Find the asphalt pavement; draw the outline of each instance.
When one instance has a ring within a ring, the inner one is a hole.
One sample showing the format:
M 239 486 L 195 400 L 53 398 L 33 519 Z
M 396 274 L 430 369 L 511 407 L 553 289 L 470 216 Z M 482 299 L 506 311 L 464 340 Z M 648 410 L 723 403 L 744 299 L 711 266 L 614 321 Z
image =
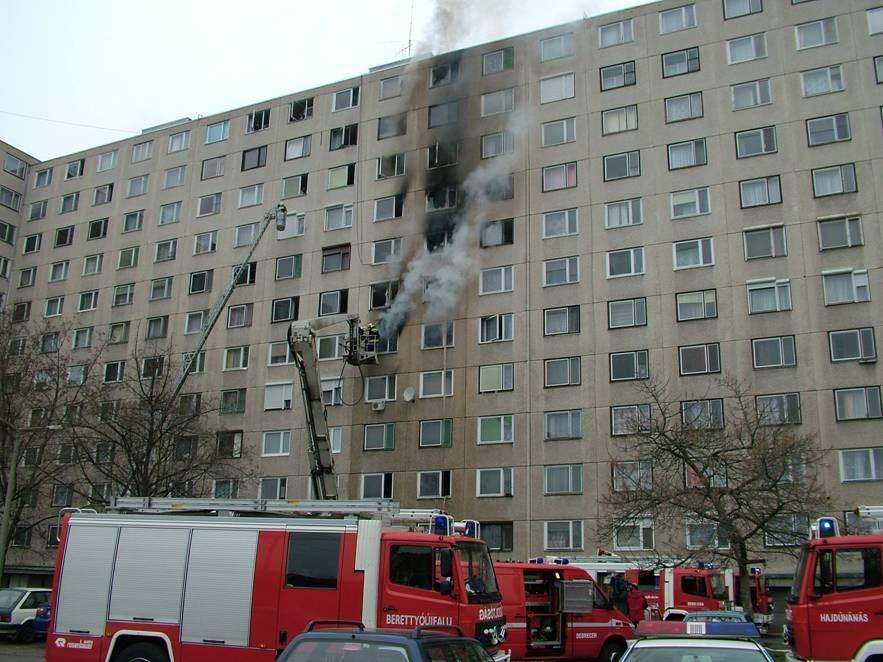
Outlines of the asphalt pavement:
M 39 660 L 41 661 L 45 659 L 45 641 L 39 641 L 32 644 L 20 644 L 12 642 L 8 640 L 0 640 L 0 662 L 12 662 L 32 660 Z

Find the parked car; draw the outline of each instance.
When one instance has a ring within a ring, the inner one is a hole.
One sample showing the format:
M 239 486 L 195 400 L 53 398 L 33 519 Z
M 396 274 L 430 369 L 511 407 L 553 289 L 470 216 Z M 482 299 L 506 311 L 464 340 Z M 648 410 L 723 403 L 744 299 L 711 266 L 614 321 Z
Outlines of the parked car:
M 458 626 L 439 626 L 419 627 L 412 631 L 404 631 L 384 629 L 366 629 L 361 623 L 346 623 L 327 621 L 314 621 L 309 624 L 305 632 L 295 638 L 281 655 L 278 662 L 300 662 L 318 660 L 334 660 L 338 662 L 428 662 L 440 660 L 466 660 L 472 662 L 508 662 L 509 654 L 499 654 L 493 658 L 475 639 L 466 637 Z
M 634 641 L 619 662 L 672 662 L 684 660 L 701 660 L 705 662 L 773 662 L 773 659 L 757 640 L 757 627 L 746 619 L 741 622 L 730 622 L 693 620 L 693 622 L 677 621 L 642 621 L 637 627 L 638 639 Z
M 25 643 L 33 642 L 37 636 L 34 622 L 38 606 L 49 601 L 52 590 L 44 588 L 5 588 L 0 590 L 0 634 L 14 637 L 18 641 Z
M 39 638 L 45 638 L 48 631 L 51 613 L 51 606 L 49 602 L 44 602 L 38 606 L 34 620 L 34 628 L 36 633 Z

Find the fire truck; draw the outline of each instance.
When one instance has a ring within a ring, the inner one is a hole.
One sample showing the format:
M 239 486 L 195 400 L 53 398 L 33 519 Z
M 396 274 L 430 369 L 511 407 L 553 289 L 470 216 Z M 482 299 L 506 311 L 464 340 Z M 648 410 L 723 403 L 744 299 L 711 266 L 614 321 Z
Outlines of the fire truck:
M 753 614 L 753 620 L 762 636 L 769 632 L 769 626 L 772 621 L 772 600 L 768 590 L 762 568 L 752 566 L 749 570 L 749 585 Z M 738 570 L 724 569 L 725 584 L 732 602 L 737 602 L 740 595 L 740 574 Z M 741 607 L 734 607 L 740 610 Z
M 787 600 L 784 638 L 793 656 L 801 660 L 817 660 L 871 662 L 883 657 L 883 543 L 883 534 L 857 535 L 840 535 L 838 521 L 833 518 L 821 518 L 812 529 L 810 539 L 803 545 L 795 573 L 792 588 Z M 861 517 L 883 518 L 883 507 L 859 507 L 856 512 Z
M 569 564 L 585 570 L 605 586 L 615 574 L 622 573 L 628 583 L 636 585 L 646 598 L 648 605 L 648 619 L 681 620 L 685 614 L 692 611 L 717 610 L 726 608 L 729 597 L 723 571 L 697 567 L 679 566 L 659 568 L 613 556 L 568 558 Z
M 388 525 L 399 509 L 393 502 L 379 502 L 158 499 L 116 498 L 113 513 L 74 512 L 64 514 L 53 591 L 54 608 L 46 646 L 47 662 L 216 662 L 270 662 L 314 619 L 358 621 L 369 627 L 412 629 L 418 626 L 457 625 L 484 644 L 501 662 L 509 658 L 499 647 L 506 633 L 503 607 L 487 545 L 478 539 L 454 534 L 448 515 L 432 516 L 433 533 L 416 532 Z
M 498 584 L 503 597 L 503 604 L 507 627 L 506 647 L 511 649 L 512 658 L 522 660 L 538 659 L 557 660 L 589 659 L 610 662 L 617 659 L 625 651 L 626 641 L 634 638 L 633 626 L 627 617 L 614 607 L 602 590 L 586 571 L 571 565 L 495 562 L 495 568 Z

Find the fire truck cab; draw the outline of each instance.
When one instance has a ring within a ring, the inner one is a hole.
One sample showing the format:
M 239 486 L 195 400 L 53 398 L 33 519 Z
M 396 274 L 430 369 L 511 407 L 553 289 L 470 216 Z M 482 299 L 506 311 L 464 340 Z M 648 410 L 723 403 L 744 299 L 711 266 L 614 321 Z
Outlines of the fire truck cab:
M 63 518 L 56 568 L 51 620 L 46 646 L 48 662 L 133 662 L 202 662 L 226 660 L 233 662 L 270 662 L 314 619 L 361 621 L 370 627 L 405 628 L 438 625 L 457 625 L 495 652 L 505 636 L 503 610 L 487 545 L 475 538 L 414 532 L 384 527 L 381 520 L 348 516 L 302 517 L 209 516 L 185 514 L 118 514 L 68 513 Z M 327 509 L 340 507 L 341 502 L 314 502 Z
M 753 621 L 762 635 L 766 635 L 769 630 L 769 626 L 772 620 L 772 601 L 766 585 L 766 581 L 761 568 L 753 566 L 749 573 L 749 588 L 754 616 Z M 739 602 L 741 577 L 739 570 L 724 570 L 725 583 L 731 600 L 734 604 Z M 742 609 L 736 605 L 735 609 Z
M 634 639 L 634 629 L 626 615 L 617 610 L 597 584 L 585 570 L 568 565 L 498 562 L 494 564 L 503 602 L 507 626 L 506 646 L 511 649 L 513 659 L 525 660 L 536 659 L 551 660 L 588 659 L 609 662 L 618 658 L 625 651 L 627 640 Z

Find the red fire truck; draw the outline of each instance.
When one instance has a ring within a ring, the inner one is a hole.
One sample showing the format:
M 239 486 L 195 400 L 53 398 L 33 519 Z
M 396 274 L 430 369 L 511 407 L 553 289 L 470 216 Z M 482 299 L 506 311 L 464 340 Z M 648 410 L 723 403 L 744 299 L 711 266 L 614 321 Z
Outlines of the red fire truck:
M 480 641 L 502 661 L 509 657 L 498 649 L 505 635 L 505 618 L 487 545 L 478 539 L 451 535 L 451 527 L 428 534 L 386 527 L 381 516 L 394 507 L 388 502 L 278 502 L 245 500 L 201 502 L 199 509 L 188 499 L 128 499 L 144 503 L 132 513 L 68 513 L 63 517 L 53 590 L 52 618 L 46 644 L 47 662 L 217 662 L 270 662 L 312 619 L 357 620 L 370 627 L 409 629 L 423 625 L 457 625 Z M 192 514 L 194 510 L 209 509 L 284 515 L 263 517 Z M 323 517 L 290 516 L 299 511 L 322 513 Z
M 512 659 L 527 660 L 531 659 L 558 660 L 590 659 L 612 662 L 625 651 L 627 640 L 634 638 L 633 626 L 626 616 L 616 609 L 587 572 L 575 566 L 552 564 L 516 563 L 494 563 L 496 574 L 502 596 L 507 626 L 506 647 L 511 649 Z
M 763 636 L 769 632 L 769 626 L 772 620 L 772 600 L 767 588 L 762 569 L 758 567 L 751 567 L 749 575 L 749 588 L 754 615 L 753 620 L 759 631 Z M 733 603 L 738 602 L 740 594 L 740 574 L 738 570 L 724 570 L 726 587 Z
M 726 608 L 729 597 L 723 572 L 704 568 L 681 566 L 662 568 L 655 568 L 615 557 L 598 557 L 570 559 L 569 564 L 584 569 L 605 586 L 616 573 L 622 573 L 626 581 L 637 586 L 647 600 L 649 618 L 675 620 L 692 611 L 717 610 Z
M 822 517 L 815 528 L 817 537 L 804 544 L 797 566 L 791 591 L 787 601 L 784 638 L 794 657 L 803 660 L 818 660 L 867 662 L 883 659 L 883 544 L 883 534 L 840 536 L 836 520 Z

